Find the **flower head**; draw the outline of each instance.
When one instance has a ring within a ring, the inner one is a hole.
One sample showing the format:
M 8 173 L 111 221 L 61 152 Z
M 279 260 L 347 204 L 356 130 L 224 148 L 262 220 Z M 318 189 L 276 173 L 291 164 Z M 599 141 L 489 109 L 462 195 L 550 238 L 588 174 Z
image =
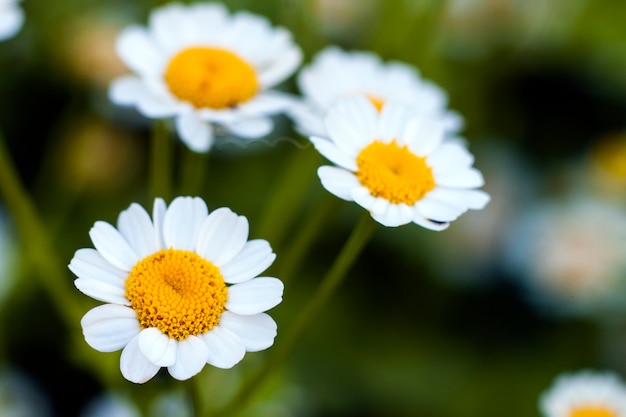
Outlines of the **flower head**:
M 443 120 L 431 117 L 427 114 L 416 114 L 411 106 L 404 106 L 388 100 L 380 110 L 365 96 L 359 95 L 340 100 L 331 108 L 324 120 L 329 139 L 311 137 L 313 144 L 320 153 L 338 166 L 323 166 L 318 169 L 318 174 L 324 187 L 339 198 L 355 202 L 369 211 L 374 219 L 385 226 L 397 226 L 412 222 L 432 230 L 443 230 L 455 219 L 468 209 L 482 209 L 490 199 L 488 193 L 474 189 L 483 185 L 483 178 L 479 171 L 472 167 L 473 157 L 458 141 L 445 141 L 446 127 Z
M 0 40 L 4 40 L 12 37 L 19 31 L 24 21 L 24 13 L 18 4 L 20 0 L 0 0 Z
M 397 101 L 413 108 L 416 112 L 423 113 L 442 119 L 447 130 L 454 132 L 460 129 L 462 121 L 459 115 L 446 109 L 447 99 L 445 92 L 431 82 L 422 79 L 416 69 L 406 64 L 398 62 L 383 63 L 378 56 L 369 52 L 346 52 L 332 45 L 318 53 L 311 64 L 300 71 L 297 82 L 304 97 L 304 103 L 297 103 L 290 108 L 289 114 L 294 120 L 299 131 L 305 135 L 326 136 L 323 118 L 331 105 L 337 100 L 355 94 L 364 94 L 380 108 L 387 100 Z
M 601 372 L 584 371 L 576 373 L 560 375 L 554 382 L 552 387 L 541 396 L 539 406 L 544 417 L 626 417 L 626 387 L 616 374 L 609 372 Z
M 219 125 L 237 136 L 255 138 L 265 135 L 272 130 L 271 115 L 285 110 L 293 100 L 278 92 L 268 90 L 282 81 L 296 69 L 301 60 L 301 51 L 292 41 L 290 32 L 282 28 L 272 28 L 267 19 L 241 11 L 232 15 L 220 4 L 199 4 L 188 6 L 176 3 L 156 9 L 151 14 L 148 28 L 132 26 L 124 30 L 118 39 L 117 48 L 120 57 L 137 75 L 120 77 L 111 84 L 110 94 L 112 101 L 121 105 L 135 105 L 143 115 L 152 118 L 175 117 L 177 132 L 190 149 L 200 152 L 208 151 L 213 141 L 213 124 Z
M 155 199 L 152 221 L 144 209 L 135 203 L 119 214 L 117 228 L 105 222 L 97 221 L 89 233 L 95 249 L 79 249 L 68 266 L 77 277 L 75 284 L 80 291 L 93 298 L 106 303 L 87 312 L 81 322 L 86 342 L 95 349 L 106 353 L 123 349 L 121 356 L 121 370 L 124 377 L 133 382 L 142 383 L 150 379 L 164 366 L 175 379 L 183 380 L 195 375 L 208 363 L 220 368 L 230 368 L 239 362 L 246 352 L 263 350 L 272 345 L 276 332 L 276 323 L 264 312 L 282 301 L 283 283 L 276 278 L 256 276 L 272 264 L 275 256 L 265 240 L 248 240 L 248 223 L 245 217 L 237 215 L 227 208 L 219 208 L 209 214 L 205 202 L 199 198 L 177 197 L 168 208 L 162 199 Z

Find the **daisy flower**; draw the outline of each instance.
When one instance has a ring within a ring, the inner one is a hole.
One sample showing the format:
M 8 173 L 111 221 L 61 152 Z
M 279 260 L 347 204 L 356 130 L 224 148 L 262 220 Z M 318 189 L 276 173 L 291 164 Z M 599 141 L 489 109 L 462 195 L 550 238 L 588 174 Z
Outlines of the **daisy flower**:
M 277 327 L 272 318 L 263 312 L 281 303 L 283 283 L 274 277 L 256 277 L 273 262 L 275 256 L 266 240 L 248 240 L 248 220 L 226 208 L 219 208 L 210 213 L 201 198 L 177 197 L 168 208 L 162 199 L 155 199 L 152 221 L 144 209 L 135 203 L 120 213 L 116 227 L 99 220 L 89 232 L 95 248 L 78 249 L 68 267 L 78 278 L 74 283 L 82 293 L 105 303 L 87 312 L 81 322 L 85 339 L 90 346 L 101 352 L 112 352 L 122 349 L 120 364 L 122 375 L 131 382 L 142 383 L 154 377 L 161 367 L 166 367 L 174 379 L 185 380 L 200 372 L 206 363 L 221 368 L 230 368 L 239 362 L 246 352 L 263 350 L 272 345 Z
M 117 43 L 117 51 L 121 58 L 136 74 L 115 79 L 110 88 L 110 99 L 118 105 L 133 105 L 145 116 L 152 118 L 174 118 L 178 134 L 191 150 L 206 153 L 213 142 L 214 126 L 218 125 L 236 136 L 247 138 L 256 138 L 268 134 L 274 126 L 270 116 L 284 111 L 294 101 L 285 94 L 270 89 L 291 75 L 301 62 L 301 51 L 293 42 L 290 33 L 283 28 L 273 28 L 265 18 L 241 11 L 230 16 L 225 7 L 219 4 L 200 4 L 192 5 L 172 4 L 154 10 L 150 15 L 148 28 L 132 26 L 122 31 Z
M 414 111 L 431 115 L 442 119 L 447 130 L 454 133 L 461 128 L 462 120 L 458 114 L 446 109 L 447 97 L 444 91 L 431 82 L 422 79 L 415 68 L 400 62 L 391 62 L 385 63 L 374 53 L 358 51 L 346 52 L 332 45 L 318 53 L 311 64 L 300 71 L 297 81 L 304 100 L 291 106 L 288 113 L 294 121 L 299 132 L 307 136 L 326 136 L 323 119 L 329 108 L 337 99 L 356 94 L 365 94 L 379 109 L 388 100 L 398 101 L 412 107 Z
M 576 373 L 559 375 L 550 389 L 541 396 L 539 405 L 544 417 L 626 417 L 626 387 L 616 374 L 609 372 L 602 372 L 583 371 Z
M 22 25 L 24 20 L 24 15 L 22 9 L 18 6 L 19 0 L 0 0 L 0 40 L 4 40 L 13 36 L 18 32 Z
M 483 185 L 483 178 L 480 172 L 472 167 L 473 157 L 459 141 L 444 141 L 446 129 L 445 122 L 440 118 L 434 118 L 427 114 L 416 114 L 414 109 L 388 100 L 379 112 L 376 105 L 364 96 L 359 95 L 343 99 L 332 106 L 324 120 L 329 139 L 311 137 L 314 146 L 321 154 L 338 166 L 322 166 L 317 170 L 324 188 L 341 199 L 355 202 L 370 212 L 374 219 L 385 226 L 397 226 L 412 222 L 432 230 L 443 230 L 454 220 L 468 209 L 483 209 L 490 199 L 488 193 L 474 189 Z

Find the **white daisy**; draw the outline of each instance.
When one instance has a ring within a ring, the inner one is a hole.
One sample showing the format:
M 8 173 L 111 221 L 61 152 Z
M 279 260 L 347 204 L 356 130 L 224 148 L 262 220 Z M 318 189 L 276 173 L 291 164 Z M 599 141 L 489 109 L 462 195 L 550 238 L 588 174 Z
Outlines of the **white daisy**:
M 459 141 L 444 142 L 446 127 L 444 121 L 424 114 L 417 115 L 412 107 L 404 106 L 388 100 L 380 111 L 363 95 L 342 99 L 332 106 L 324 120 L 329 139 L 311 137 L 313 144 L 320 153 L 338 166 L 323 166 L 318 169 L 318 174 L 324 187 L 339 198 L 355 202 L 369 211 L 374 219 L 385 226 L 397 226 L 411 222 L 432 230 L 443 230 L 455 219 L 468 209 L 482 209 L 490 199 L 488 193 L 474 189 L 483 185 L 483 178 L 480 172 L 472 167 L 473 157 Z
M 379 108 L 388 100 L 394 100 L 412 107 L 416 112 L 423 113 L 442 118 L 448 131 L 455 132 L 461 128 L 462 122 L 461 118 L 457 113 L 447 110 L 447 97 L 444 91 L 431 82 L 422 79 L 415 68 L 400 62 L 383 62 L 374 53 L 358 51 L 354 52 L 346 52 L 332 45 L 318 53 L 311 64 L 300 71 L 297 82 L 305 101 L 293 105 L 288 112 L 296 124 L 296 129 L 306 136 L 326 136 L 322 119 L 329 108 L 337 99 L 356 94 L 366 94 Z
M 219 4 L 200 4 L 192 5 L 172 4 L 154 10 L 150 16 L 148 27 L 131 26 L 123 31 L 118 39 L 117 50 L 121 58 L 137 75 L 120 77 L 111 84 L 110 95 L 113 102 L 122 105 L 135 105 L 143 115 L 152 118 L 174 117 L 179 135 L 191 150 L 206 153 L 213 141 L 213 124 L 220 125 L 234 135 L 246 138 L 256 138 L 268 134 L 274 126 L 270 116 L 285 110 L 294 100 L 279 92 L 268 90 L 290 76 L 301 62 L 301 51 L 293 42 L 290 32 L 283 28 L 273 28 L 266 19 L 242 11 L 229 16 L 226 7 Z
M 164 366 L 175 379 L 185 380 L 200 372 L 205 363 L 221 368 L 230 368 L 239 362 L 246 352 L 263 350 L 272 345 L 277 327 L 271 317 L 263 312 L 274 307 L 282 300 L 283 284 L 276 278 L 256 276 L 274 262 L 275 256 L 266 240 L 248 240 L 248 220 L 226 208 L 219 208 L 209 214 L 205 202 L 201 198 L 177 197 L 168 208 L 162 199 L 155 199 L 152 221 L 141 205 L 133 204 L 118 216 L 117 228 L 98 220 L 89 233 L 95 249 L 78 249 L 69 265 L 70 270 L 79 277 L 74 284 L 83 293 L 106 303 L 87 312 L 81 322 L 86 342 L 97 351 L 110 352 L 121 350 L 121 373 L 131 382 L 142 383 L 150 379 Z
M 616 374 L 609 372 L 580 371 L 576 373 L 559 375 L 550 389 L 541 396 L 539 405 L 544 417 L 626 417 L 626 387 Z
M 24 13 L 18 4 L 21 0 L 0 0 L 0 40 L 5 40 L 15 35 L 19 30 L 23 24 L 24 20 Z

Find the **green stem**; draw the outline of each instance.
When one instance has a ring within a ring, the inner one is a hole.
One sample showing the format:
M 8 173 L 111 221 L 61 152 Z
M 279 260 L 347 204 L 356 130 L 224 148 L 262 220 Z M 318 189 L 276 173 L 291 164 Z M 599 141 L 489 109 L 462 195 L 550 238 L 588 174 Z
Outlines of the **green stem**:
M 52 245 L 48 234 L 32 202 L 17 175 L 5 144 L 4 138 L 0 133 L 0 192 L 4 197 L 5 203 L 15 224 L 24 249 L 38 271 L 37 276 L 51 298 L 57 311 L 69 326 L 78 322 L 82 314 L 82 309 L 76 301 L 65 266 L 60 260 Z
M 217 416 L 228 416 L 233 415 L 235 411 L 246 406 L 266 378 L 284 362 L 295 346 L 297 341 L 303 333 L 311 324 L 322 308 L 345 277 L 347 273 L 373 234 L 376 224 L 369 214 L 365 212 L 347 240 L 339 254 L 309 302 L 303 309 L 286 335 L 270 352 L 265 363 L 261 368 L 243 387 L 227 407 L 220 412 Z
M 173 142 L 169 132 L 167 122 L 163 120 L 156 120 L 153 125 L 152 131 L 152 135 L 150 167 L 150 191 L 152 199 L 160 197 L 167 201 L 170 201 L 172 190 L 172 178 L 173 146 Z
M 304 257 L 309 251 L 316 238 L 323 230 L 330 216 L 336 213 L 342 201 L 324 191 L 313 206 L 309 211 L 311 214 L 303 224 L 299 231 L 298 235 L 293 239 L 285 250 L 285 255 L 282 262 L 277 264 L 278 269 L 276 276 L 280 278 L 285 285 L 293 279 L 298 267 Z
M 199 153 L 192 151 L 185 147 L 183 151 L 183 155 L 180 168 L 181 172 L 180 178 L 181 180 L 178 194 L 181 195 L 196 196 L 201 195 L 208 164 L 208 153 Z

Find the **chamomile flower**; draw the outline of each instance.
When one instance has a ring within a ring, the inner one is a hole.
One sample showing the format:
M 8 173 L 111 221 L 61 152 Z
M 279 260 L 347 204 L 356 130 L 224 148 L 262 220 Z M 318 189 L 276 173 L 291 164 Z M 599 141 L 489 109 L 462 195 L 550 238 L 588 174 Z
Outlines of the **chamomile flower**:
M 257 138 L 269 133 L 273 127 L 271 116 L 285 110 L 294 100 L 281 93 L 270 89 L 291 75 L 301 62 L 301 51 L 293 42 L 290 32 L 283 28 L 273 28 L 266 19 L 243 11 L 230 15 L 225 7 L 217 3 L 186 5 L 175 3 L 154 10 L 150 15 L 148 27 L 131 26 L 122 32 L 117 43 L 117 50 L 121 58 L 136 74 L 119 78 L 111 84 L 110 95 L 113 102 L 120 105 L 133 105 L 145 116 L 152 118 L 175 118 L 175 125 L 181 139 L 191 150 L 205 153 L 212 145 L 215 125 L 219 125 L 236 136 L 247 138 Z
M 541 396 L 539 406 L 544 417 L 626 417 L 626 387 L 616 374 L 609 372 L 582 371 L 577 373 L 559 375 L 550 389 Z
M 24 23 L 24 13 L 18 4 L 21 0 L 0 0 L 0 41 L 10 38 L 16 34 Z
M 412 222 L 432 230 L 443 230 L 454 220 L 468 209 L 482 209 L 490 199 L 488 194 L 475 188 L 483 186 L 483 178 L 480 172 L 472 167 L 473 157 L 459 141 L 444 141 L 446 134 L 446 126 L 443 120 L 427 114 L 416 114 L 414 108 L 388 100 L 379 111 L 374 103 L 363 95 L 357 95 L 339 101 L 329 109 L 325 122 L 328 138 L 310 137 L 317 151 L 338 166 L 322 166 L 317 170 L 324 188 L 341 199 L 355 202 L 370 212 L 374 219 L 385 226 L 397 226 Z
M 374 53 L 361 51 L 349 52 L 344 51 L 332 45 L 318 53 L 314 58 L 312 63 L 301 70 L 297 80 L 300 91 L 304 97 L 304 101 L 296 103 L 290 108 L 288 113 L 295 123 L 298 131 L 307 136 L 326 136 L 323 119 L 330 106 L 338 99 L 355 94 L 364 94 L 379 108 L 388 100 L 398 101 L 413 108 L 415 112 L 423 113 L 442 119 L 447 131 L 456 132 L 461 128 L 462 120 L 458 114 L 446 109 L 447 99 L 446 93 L 432 82 L 422 79 L 416 69 L 404 63 L 392 61 L 385 63 Z
M 89 233 L 95 248 L 78 249 L 68 267 L 78 278 L 74 283 L 80 291 L 95 299 L 106 303 L 87 312 L 81 322 L 85 339 L 90 346 L 101 352 L 112 352 L 122 349 L 120 366 L 123 376 L 132 382 L 143 383 L 155 376 L 161 367 L 166 367 L 174 379 L 185 380 L 200 372 L 206 363 L 221 368 L 230 368 L 241 360 L 245 353 L 266 349 L 273 344 L 277 326 L 272 318 L 263 312 L 281 303 L 283 284 L 277 278 L 256 276 L 272 264 L 275 256 L 266 240 L 248 240 L 248 223 L 245 217 L 237 215 L 227 208 L 219 208 L 209 213 L 206 205 L 201 198 L 177 197 L 168 208 L 162 199 L 155 199 L 152 219 L 142 207 L 134 203 L 119 215 L 116 228 L 107 222 L 97 221 Z

